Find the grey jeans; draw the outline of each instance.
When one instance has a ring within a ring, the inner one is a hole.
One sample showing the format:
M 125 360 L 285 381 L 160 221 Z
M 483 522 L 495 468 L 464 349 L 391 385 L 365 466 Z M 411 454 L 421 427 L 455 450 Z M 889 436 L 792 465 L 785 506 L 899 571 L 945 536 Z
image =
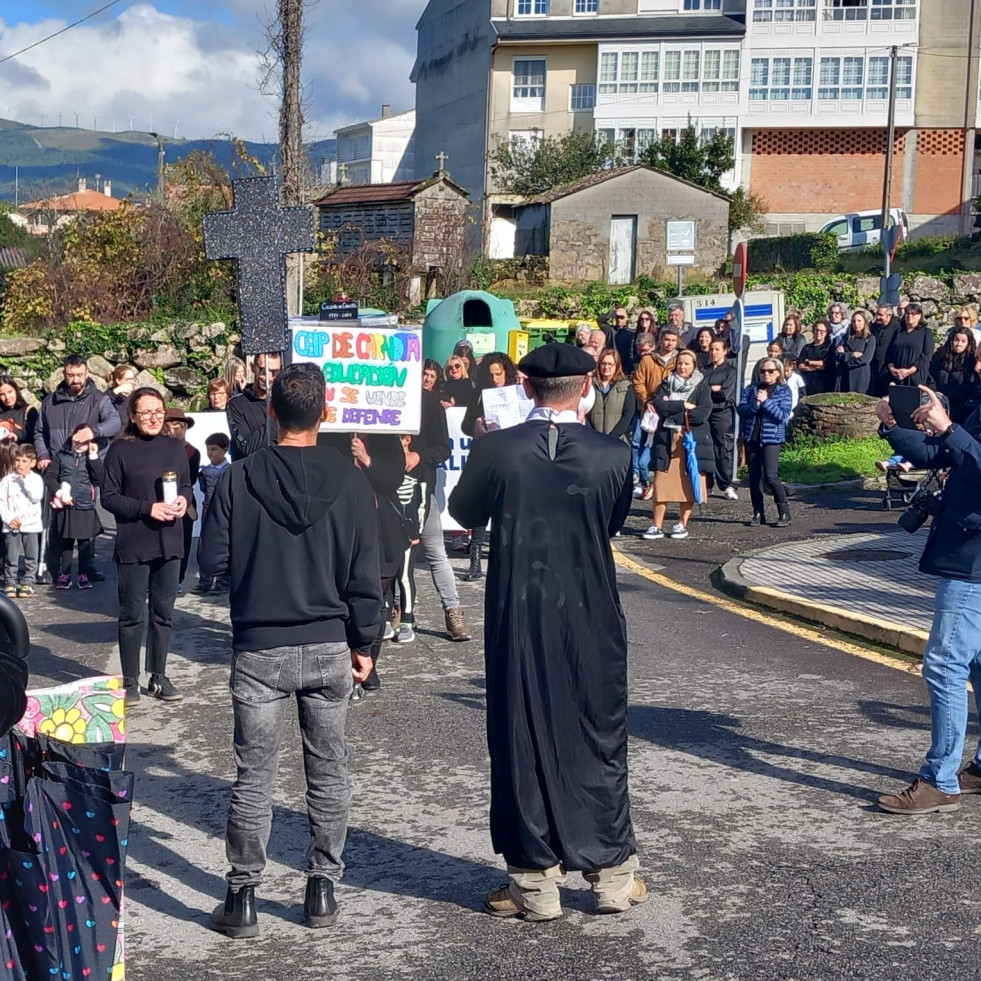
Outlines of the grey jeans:
M 40 534 L 16 532 L 11 531 L 6 533 L 5 579 L 5 586 L 19 586 L 34 587 L 38 563 Z M 20 560 L 23 556 L 24 562 L 24 571 L 22 577 L 19 570 Z
M 421 547 L 432 576 L 435 587 L 440 597 L 444 611 L 460 606 L 460 600 L 452 567 L 446 553 L 438 505 L 434 495 L 430 495 L 429 512 L 421 534 Z
M 346 837 L 350 796 L 345 728 L 346 711 L 352 687 L 352 667 L 348 645 L 343 642 L 234 653 L 230 683 L 234 716 L 234 751 L 237 768 L 226 832 L 226 852 L 231 868 L 226 877 L 232 891 L 261 883 L 272 822 L 272 797 L 289 696 L 295 693 L 302 742 L 307 789 L 306 796 L 311 842 L 307 852 L 305 875 L 340 880 L 344 869 L 342 854 Z

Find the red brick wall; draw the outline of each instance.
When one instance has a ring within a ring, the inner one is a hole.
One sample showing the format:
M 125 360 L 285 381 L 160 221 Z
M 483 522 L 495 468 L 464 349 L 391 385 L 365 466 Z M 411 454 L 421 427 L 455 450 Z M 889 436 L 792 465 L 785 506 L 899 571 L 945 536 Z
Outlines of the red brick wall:
M 960 130 L 918 130 L 917 135 L 915 185 L 913 213 L 935 215 L 959 213 L 961 206 L 962 175 L 965 141 L 964 132 Z
M 874 209 L 881 206 L 886 135 L 884 130 L 868 129 L 841 129 L 837 130 L 761 130 L 754 133 L 751 169 L 751 190 L 766 200 L 772 213 L 838 213 Z M 896 133 L 894 144 L 892 201 L 895 206 L 901 205 L 905 133 Z

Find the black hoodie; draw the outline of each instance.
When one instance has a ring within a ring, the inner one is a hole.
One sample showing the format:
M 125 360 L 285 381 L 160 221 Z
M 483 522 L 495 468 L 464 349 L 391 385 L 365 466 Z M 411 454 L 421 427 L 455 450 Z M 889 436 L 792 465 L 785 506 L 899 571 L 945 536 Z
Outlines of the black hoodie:
M 377 636 L 381 623 L 381 596 L 376 506 L 365 475 L 330 446 L 294 447 L 273 446 L 259 449 L 246 459 L 232 463 L 219 480 L 206 515 L 199 550 L 199 568 L 204 579 L 229 576 L 233 646 L 236 651 L 258 651 L 281 647 L 346 641 L 352 650 L 366 651 Z

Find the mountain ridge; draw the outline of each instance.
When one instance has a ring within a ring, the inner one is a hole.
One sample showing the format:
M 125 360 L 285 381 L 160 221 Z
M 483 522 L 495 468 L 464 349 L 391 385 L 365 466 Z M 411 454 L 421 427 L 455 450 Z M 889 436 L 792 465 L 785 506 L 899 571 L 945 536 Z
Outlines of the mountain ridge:
M 149 133 L 131 130 L 114 133 L 73 127 L 39 127 L 0 117 L 0 199 L 13 201 L 16 193 L 20 201 L 75 190 L 79 179 L 84 178 L 95 188 L 95 175 L 112 182 L 112 196 L 121 198 L 155 189 L 157 178 L 157 139 Z M 189 140 L 164 138 L 165 162 L 172 163 L 196 150 L 211 151 L 222 164 L 230 167 L 235 155 L 229 139 Z M 321 159 L 335 157 L 336 139 L 312 142 L 306 148 L 312 167 L 318 171 Z M 274 164 L 279 145 L 244 141 L 245 150 L 266 166 Z

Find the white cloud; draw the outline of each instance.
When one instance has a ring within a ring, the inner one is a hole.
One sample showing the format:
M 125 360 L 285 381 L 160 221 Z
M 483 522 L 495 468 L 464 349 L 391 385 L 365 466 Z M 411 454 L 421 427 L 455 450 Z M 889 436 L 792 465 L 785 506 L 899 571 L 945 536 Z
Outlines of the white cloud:
M 0 116 L 34 124 L 56 125 L 60 114 L 63 125 L 74 125 L 77 112 L 80 126 L 123 129 L 150 129 L 197 139 L 228 131 L 247 139 L 276 138 L 276 103 L 258 93 L 257 83 L 265 6 L 262 0 L 224 0 L 219 20 L 198 20 L 164 12 L 165 0 L 156 5 L 133 3 L 116 16 L 82 25 L 0 66 Z M 308 99 L 308 138 L 329 138 L 334 128 L 354 120 L 378 116 L 382 102 L 392 103 L 394 111 L 412 107 L 413 93 L 408 78 L 415 53 L 414 24 L 426 0 L 361 0 L 351 6 L 325 0 L 309 9 L 304 68 Z M 0 55 L 26 46 L 66 25 L 59 20 L 17 24 L 0 21 Z M 216 5 L 201 5 L 213 13 Z

